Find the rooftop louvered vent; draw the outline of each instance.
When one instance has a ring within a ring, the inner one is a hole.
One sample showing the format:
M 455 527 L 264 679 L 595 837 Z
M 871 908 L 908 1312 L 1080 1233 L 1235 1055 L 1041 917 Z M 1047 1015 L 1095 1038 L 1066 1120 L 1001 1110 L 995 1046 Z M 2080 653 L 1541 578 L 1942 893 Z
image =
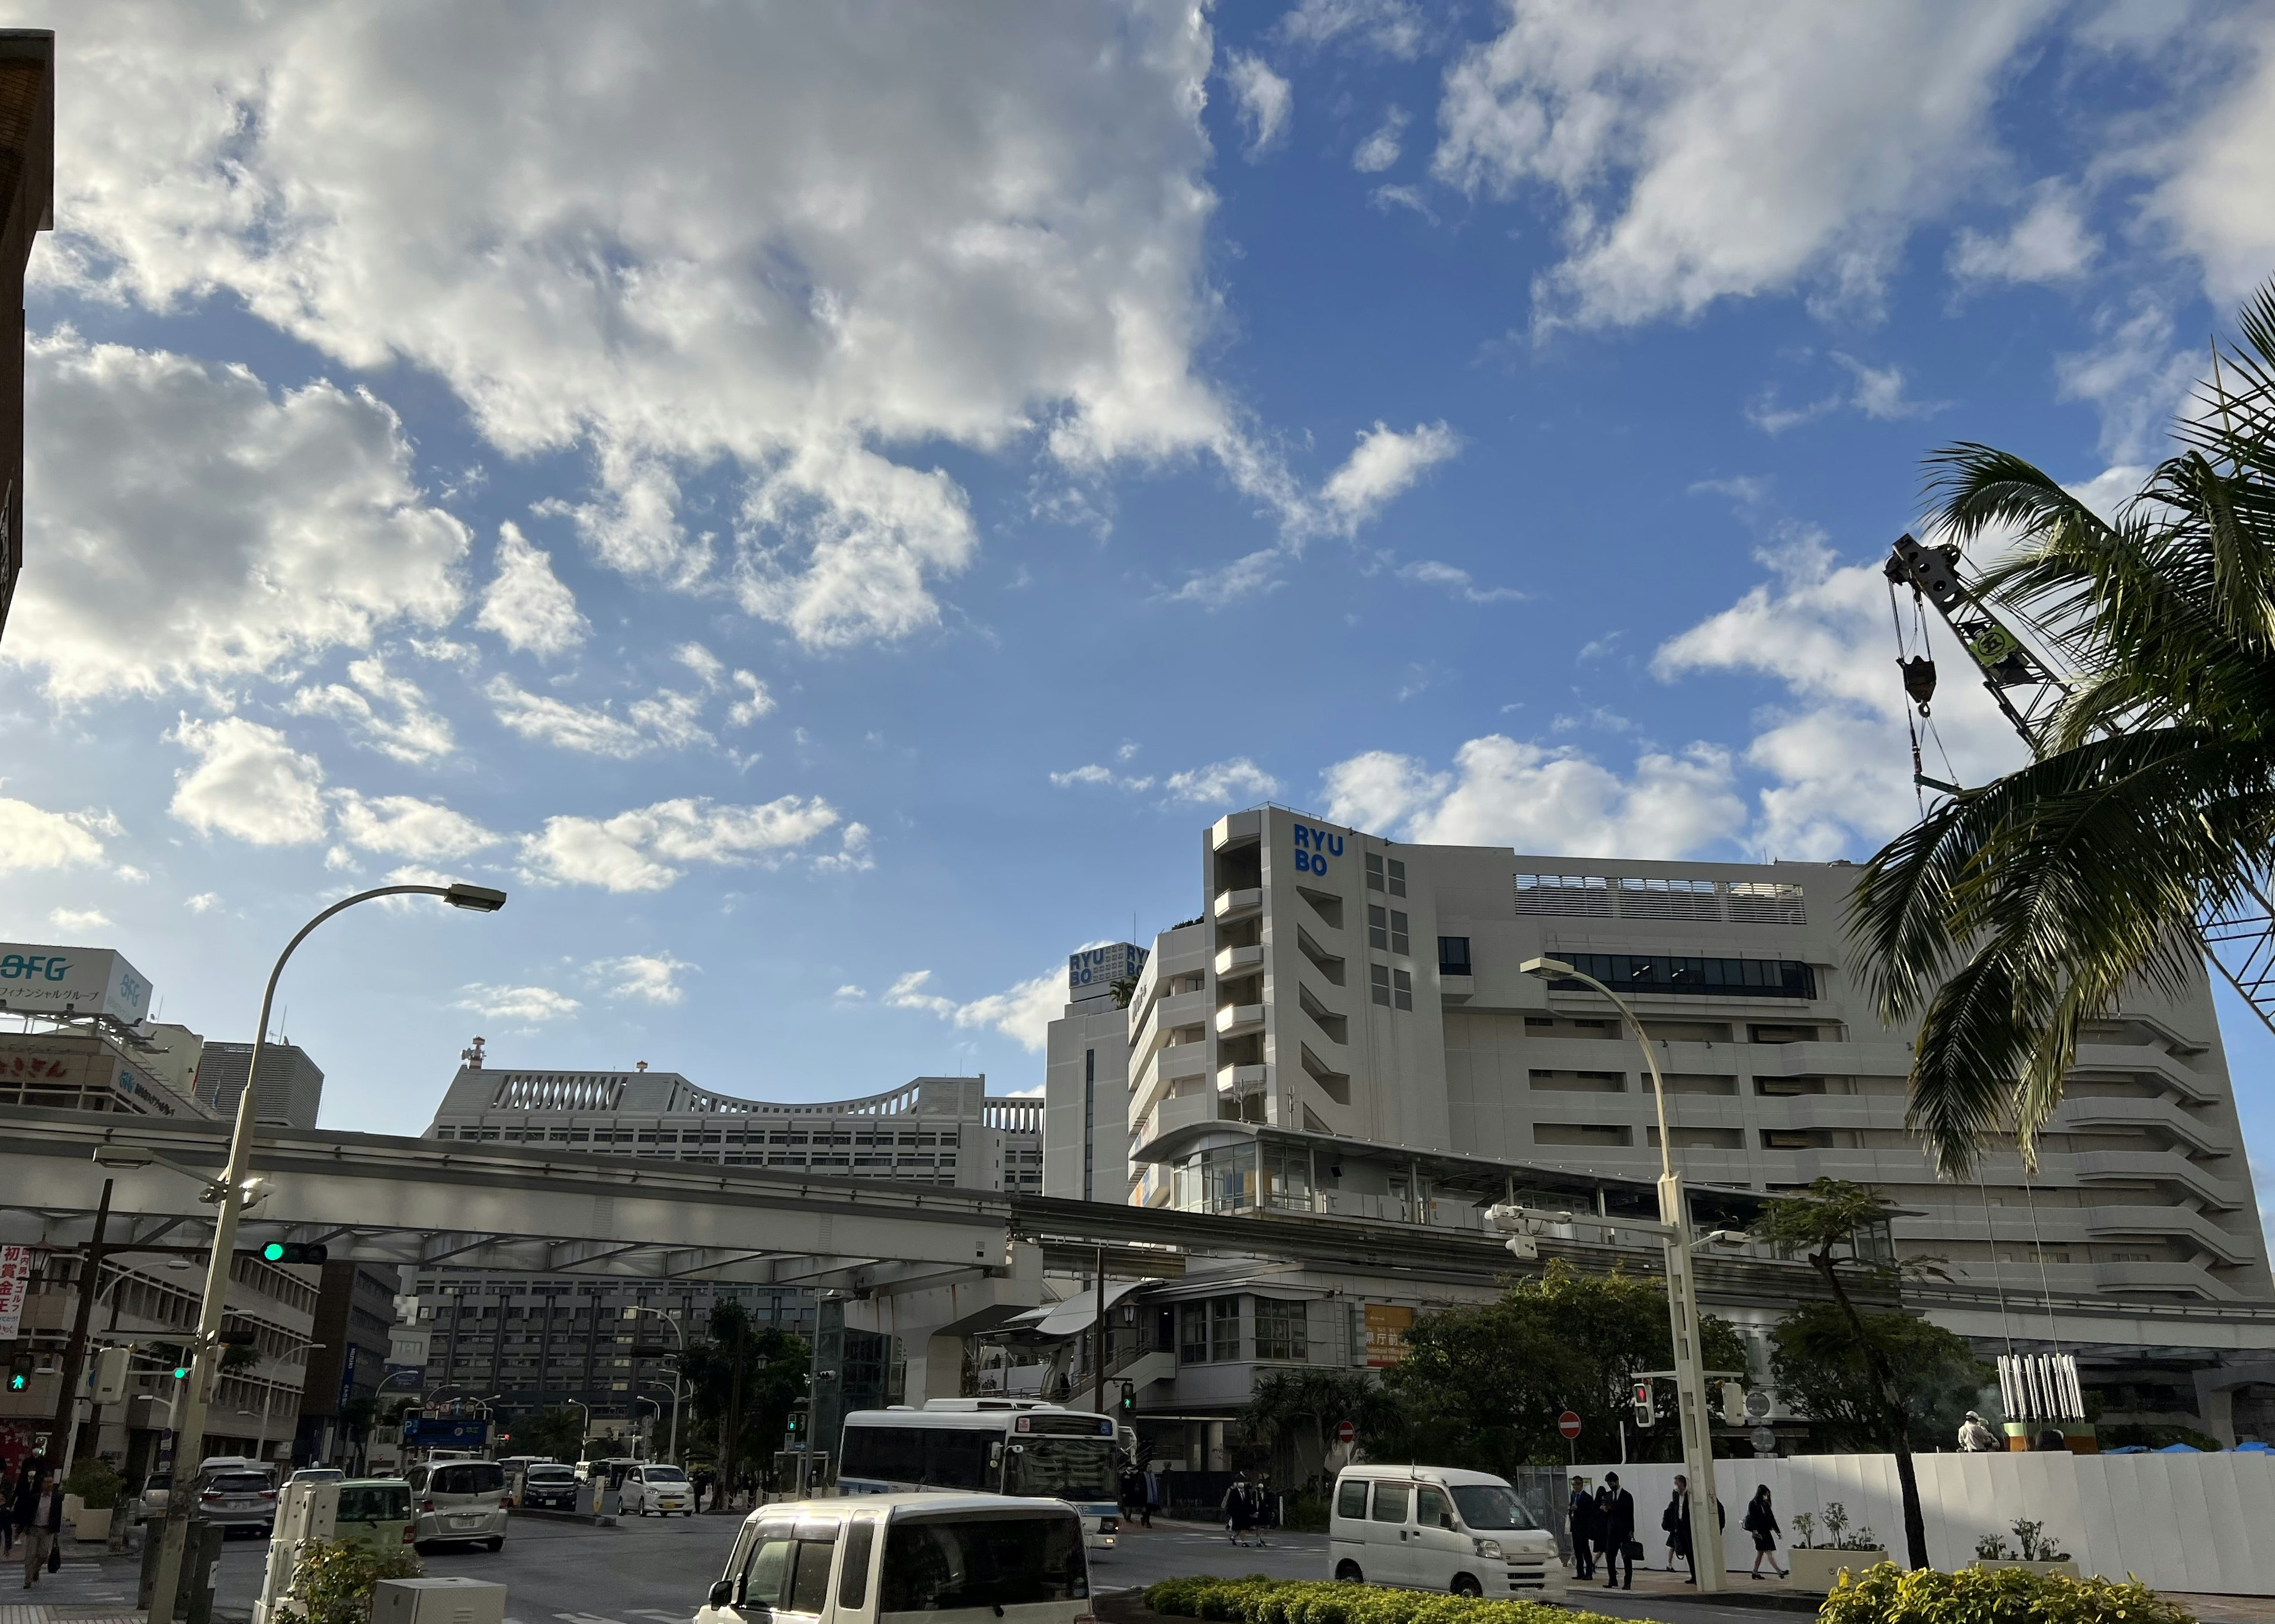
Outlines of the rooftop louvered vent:
M 1709 879 L 1623 877 L 1519 873 L 1514 876 L 1515 912 L 1521 917 L 1568 917 L 1799 925 L 1807 923 L 1803 888 L 1795 883 L 1764 881 L 1719 881 Z

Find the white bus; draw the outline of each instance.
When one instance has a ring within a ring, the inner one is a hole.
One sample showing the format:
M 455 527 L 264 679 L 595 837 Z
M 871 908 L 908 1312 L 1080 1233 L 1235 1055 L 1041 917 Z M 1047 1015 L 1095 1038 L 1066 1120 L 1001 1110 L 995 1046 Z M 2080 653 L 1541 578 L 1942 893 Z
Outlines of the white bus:
M 1111 1549 L 1118 1533 L 1117 1424 L 1109 1416 L 1048 1406 L 950 1399 L 930 1401 L 922 1410 L 906 1407 L 852 1412 L 846 1416 L 837 1476 L 838 1489 L 845 1494 L 898 1492 L 922 1490 L 982 1492 L 1063 1500 L 1080 1512 L 1087 1545 Z

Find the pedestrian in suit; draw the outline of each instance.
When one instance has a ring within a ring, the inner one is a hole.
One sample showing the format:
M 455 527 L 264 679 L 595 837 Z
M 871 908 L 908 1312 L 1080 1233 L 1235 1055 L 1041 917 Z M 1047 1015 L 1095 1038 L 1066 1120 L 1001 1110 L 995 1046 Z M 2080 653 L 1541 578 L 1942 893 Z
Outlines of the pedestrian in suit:
M 24 1537 L 25 1589 L 36 1584 L 49 1556 L 59 1537 L 63 1495 L 43 1458 L 35 1456 L 26 1462 L 17 1487 L 13 1514 L 16 1525 Z
M 1621 1486 L 1617 1473 L 1606 1473 L 1605 1487 L 1598 1494 L 1598 1522 L 1599 1544 L 1606 1555 L 1606 1588 L 1633 1589 L 1636 1507 L 1632 1494 Z M 1620 1583 L 1621 1563 L 1625 1563 L 1625 1586 Z
M 1673 1552 L 1685 1561 L 1689 1570 L 1686 1583 L 1696 1584 L 1697 1569 L 1687 1477 L 1679 1476 L 1675 1478 L 1674 1494 L 1662 1523 L 1669 1528 Z M 1727 1520 L 1718 1497 L 1715 1501 L 1718 1520 L 1716 1543 L 1719 1546 L 1719 1530 Z
M 13 1505 L 17 1479 L 4 1460 L 0 1462 L 0 1558 L 12 1552 L 15 1536 Z
M 1597 1509 L 1595 1497 L 1586 1490 L 1582 1477 L 1576 1476 L 1570 1479 L 1568 1520 L 1576 1575 L 1582 1580 L 1592 1579 L 1594 1570 L 1593 1548 L 1597 1535 Z

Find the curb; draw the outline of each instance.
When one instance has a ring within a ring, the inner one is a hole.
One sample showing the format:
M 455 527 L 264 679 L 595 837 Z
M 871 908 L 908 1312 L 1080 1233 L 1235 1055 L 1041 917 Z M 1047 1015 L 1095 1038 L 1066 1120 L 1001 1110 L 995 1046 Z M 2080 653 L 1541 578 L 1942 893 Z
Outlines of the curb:
M 534 1519 L 614 1529 L 618 1525 L 616 1515 L 608 1514 L 568 1512 L 518 1506 L 509 1508 L 509 1520 L 525 1517 Z

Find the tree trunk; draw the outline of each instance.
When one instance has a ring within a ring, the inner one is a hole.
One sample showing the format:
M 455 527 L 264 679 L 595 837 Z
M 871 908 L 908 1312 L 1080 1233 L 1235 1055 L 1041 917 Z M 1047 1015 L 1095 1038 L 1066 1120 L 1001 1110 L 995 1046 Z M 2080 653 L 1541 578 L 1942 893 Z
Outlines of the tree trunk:
M 1908 1419 L 1882 1356 L 1870 1336 L 1861 1314 L 1846 1292 L 1829 1250 L 1812 1254 L 1811 1260 L 1827 1281 L 1836 1301 L 1857 1338 L 1880 1412 L 1883 1441 L 1894 1457 L 1899 1480 L 1908 1567 L 1917 1571 L 1930 1567 L 1924 1515 L 1908 1439 Z

